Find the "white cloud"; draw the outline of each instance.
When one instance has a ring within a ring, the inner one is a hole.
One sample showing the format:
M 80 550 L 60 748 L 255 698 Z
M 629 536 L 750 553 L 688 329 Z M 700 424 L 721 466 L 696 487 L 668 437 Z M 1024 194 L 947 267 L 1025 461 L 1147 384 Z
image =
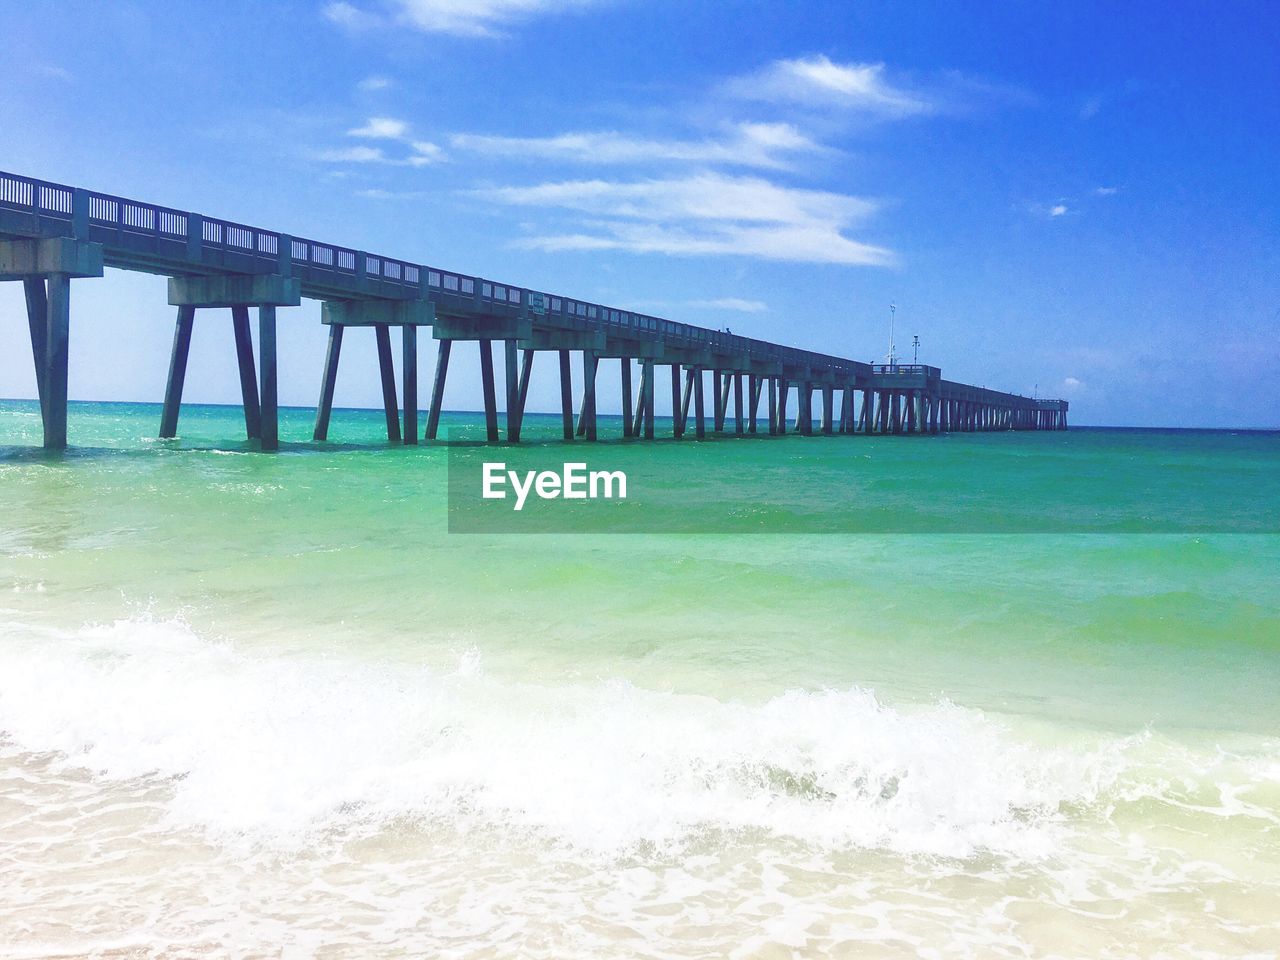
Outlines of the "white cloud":
M 759 313 L 768 311 L 768 305 L 762 301 L 729 297 L 706 300 L 693 300 L 686 302 L 689 307 L 735 311 L 749 313 Z
M 1083 384 L 1081 380 L 1075 377 L 1069 376 L 1062 381 L 1062 388 L 1066 391 L 1072 391 L 1080 388 Z
M 1093 192 L 1099 196 L 1111 196 L 1118 193 L 1118 188 L 1116 187 L 1098 186 Z
M 347 2 L 332 2 L 325 5 L 322 9 L 322 13 L 325 18 L 342 27 L 349 29 L 362 29 L 374 25 L 379 21 L 378 17 Z
M 1053 206 L 1049 209 L 1048 214 L 1051 217 L 1059 217 L 1068 213 L 1068 209 L 1066 205 L 1060 203 Z
M 733 126 L 728 136 L 718 139 L 684 140 L 635 137 L 612 131 L 567 133 L 549 137 L 531 138 L 462 134 L 451 135 L 449 144 L 455 148 L 488 155 L 529 159 L 544 159 L 601 164 L 621 164 L 663 161 L 705 163 L 764 168 L 788 168 L 787 154 L 819 152 L 825 149 L 786 123 L 741 123 Z
M 347 131 L 347 136 L 372 139 L 401 139 L 405 137 L 408 131 L 408 125 L 404 121 L 383 117 L 375 117 L 369 119 L 364 126 Z
M 390 141 L 393 154 L 389 155 L 380 147 L 362 146 L 328 150 L 315 154 L 318 160 L 335 163 L 381 163 L 404 166 L 419 167 L 444 161 L 446 157 L 443 150 L 436 144 L 429 141 L 412 139 L 406 122 L 388 117 L 375 117 L 369 119 L 364 126 L 348 130 L 347 136 L 359 138 Z
M 437 145 L 423 141 L 411 144 L 412 152 L 402 157 L 388 156 L 382 149 L 368 146 L 360 146 L 322 151 L 314 156 L 321 161 L 333 163 L 380 163 L 389 165 L 418 167 L 444 161 L 445 157 L 442 151 Z
M 506 27 L 538 16 L 576 11 L 591 5 L 598 0 L 392 0 L 393 21 L 429 33 L 439 33 L 465 37 L 491 38 L 502 36 Z M 386 22 L 382 15 L 346 2 L 328 3 L 323 12 L 327 19 L 349 29 L 355 29 Z
M 363 92 L 374 92 L 384 90 L 390 88 L 393 84 L 390 78 L 383 76 L 376 75 L 365 78 L 357 84 L 357 89 Z
M 920 97 L 887 82 L 884 63 L 839 64 L 822 55 L 811 57 L 776 61 L 758 72 L 730 80 L 725 86 L 726 92 L 745 99 L 796 103 L 813 106 L 834 106 L 888 116 L 907 116 L 932 112 L 934 107 Z
M 443 150 L 436 144 L 425 141 L 414 141 L 410 144 L 414 152 L 407 162 L 414 167 L 443 161 L 445 157 Z
M 759 178 L 734 178 L 710 172 L 687 177 L 626 182 L 595 180 L 548 183 L 530 187 L 500 187 L 476 192 L 488 200 L 511 205 L 567 209 L 590 217 L 577 231 L 537 235 L 518 242 L 522 246 L 550 251 L 611 249 L 686 255 L 739 255 L 773 260 L 884 266 L 894 262 L 892 251 L 848 238 L 843 231 L 875 212 L 877 204 L 861 198 L 827 192 L 783 187 Z
M 394 191 L 378 188 L 368 188 L 356 190 L 356 195 L 364 198 L 376 200 L 403 200 L 416 198 L 425 195 L 420 191 Z
M 41 64 L 34 68 L 35 72 L 44 76 L 64 82 L 72 82 L 74 79 L 73 74 L 68 70 L 60 66 L 49 64 Z
M 317 155 L 318 159 L 328 162 L 352 162 L 356 163 L 387 162 L 387 158 L 380 149 L 366 146 L 323 151 Z

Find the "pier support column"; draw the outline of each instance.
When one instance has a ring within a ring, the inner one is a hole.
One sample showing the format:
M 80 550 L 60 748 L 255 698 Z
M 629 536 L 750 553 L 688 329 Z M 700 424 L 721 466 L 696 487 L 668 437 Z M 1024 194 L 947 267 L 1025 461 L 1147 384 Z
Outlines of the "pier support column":
M 753 435 L 757 433 L 758 408 L 762 386 L 762 379 L 755 375 L 749 375 L 748 384 L 748 432 Z
M 325 363 L 322 374 L 322 380 L 313 435 L 313 440 L 319 442 L 326 440 L 330 420 L 340 354 L 345 327 L 339 324 L 332 324 L 329 329 Z
M 723 372 L 718 368 L 712 371 L 713 408 L 714 424 L 713 429 L 715 433 L 721 433 L 724 427 L 725 413 L 725 395 L 722 389 Z
M 44 431 L 44 448 L 50 450 L 64 450 L 67 444 L 70 274 L 54 273 L 47 277 L 47 308 L 46 315 L 44 381 L 46 398 L 43 407 Z
M 66 237 L 0 240 L 0 280 L 22 280 L 28 315 L 28 324 L 42 423 L 43 445 L 46 450 L 63 450 L 67 445 L 68 367 L 69 349 L 70 283 L 72 278 L 100 277 L 103 273 L 103 245 Z M 72 198 L 73 224 L 87 232 L 88 193 L 76 189 Z
M 575 436 L 573 417 L 571 363 L 570 351 L 566 349 L 558 350 L 559 358 L 560 388 L 562 412 L 563 440 L 573 440 Z
M 787 408 L 788 396 L 790 388 L 788 381 L 784 378 L 779 378 L 779 391 L 776 422 L 776 433 L 779 435 L 785 435 L 787 428 Z
M 527 396 L 535 353 L 534 349 L 524 349 L 521 362 L 517 395 L 518 405 L 518 412 L 516 420 L 514 442 L 519 441 L 527 404 Z
M 248 306 L 233 306 L 232 311 L 232 322 L 247 438 L 251 440 L 260 439 L 262 418 L 253 350 L 249 310 Z
M 704 410 L 703 372 L 701 367 L 695 366 L 693 386 L 695 417 L 695 435 L 698 440 L 704 439 L 706 434 Z
M 733 381 L 733 394 L 735 417 L 735 431 L 736 435 L 742 435 L 744 431 L 743 386 L 741 373 L 736 372 L 731 374 Z
M 278 424 L 277 371 L 277 329 L 276 306 L 272 304 L 258 305 L 259 343 L 259 390 L 261 417 L 261 450 L 266 451 L 277 451 L 279 446 Z
M 641 368 L 641 378 L 633 410 L 630 403 L 630 388 L 624 383 L 624 407 L 623 411 L 624 429 L 624 436 L 641 437 L 644 418 L 646 381 L 646 370 L 642 361 Z
M 410 325 L 406 325 L 401 328 L 402 344 L 402 414 L 403 418 L 402 441 L 405 445 L 418 445 L 418 366 L 417 327 Z
M 313 439 L 326 440 L 330 420 L 333 392 L 340 355 L 340 347 L 347 327 L 373 328 L 375 336 L 388 441 L 413 445 L 418 443 L 418 389 L 417 326 L 431 324 L 435 319 L 434 306 L 427 300 L 324 300 L 321 309 L 321 323 L 331 328 Z M 251 379 L 252 354 L 249 350 L 247 307 L 233 307 L 238 347 L 242 363 L 241 374 L 242 386 Z M 402 394 L 397 398 L 391 331 L 394 326 L 400 328 L 402 371 L 404 380 Z M 246 422 L 252 435 L 248 412 L 251 403 L 245 390 Z
M 480 354 L 483 398 L 487 440 L 492 443 L 500 440 L 496 403 L 496 392 L 491 339 L 481 339 L 477 341 Z
M 583 350 L 582 354 L 584 386 L 578 433 L 585 436 L 588 441 L 597 441 L 596 391 L 596 375 L 598 367 L 598 359 L 591 351 Z
M 452 340 L 440 340 L 436 367 L 434 373 L 432 393 L 428 414 L 425 440 L 437 440 L 443 394 L 447 376 L 447 372 L 451 351 Z
M 681 388 L 680 365 L 676 363 L 671 363 L 671 401 L 673 428 L 673 438 L 677 439 L 681 438 L 684 428 L 681 410 Z
M 395 443 L 401 441 L 398 406 L 389 327 L 385 324 L 376 324 L 375 331 L 385 420 L 388 441 Z
M 633 422 L 632 394 L 631 359 L 623 356 L 620 360 L 621 370 L 621 389 L 622 407 L 623 437 L 628 438 L 638 434 L 638 428 Z
M 697 368 L 693 366 L 686 366 L 683 394 L 680 407 L 680 425 L 681 435 L 687 432 L 689 413 L 691 408 L 695 379 L 697 375 Z
M 822 387 L 822 411 L 821 430 L 824 435 L 832 435 L 833 431 L 834 393 L 834 388 L 828 384 Z
M 508 442 L 514 443 L 519 442 L 521 426 L 520 409 L 520 399 L 519 350 L 517 341 L 511 337 L 504 340 L 504 382 L 505 390 L 506 438 Z
M 47 319 L 48 309 L 45 277 L 24 277 L 23 281 L 38 398 L 40 402 L 42 423 L 42 431 L 46 413 L 45 371 L 47 351 Z
M 178 306 L 169 370 L 163 404 L 159 439 L 171 439 L 176 436 L 178 420 L 184 386 L 194 320 L 195 308 L 191 306 Z
M 654 360 L 645 358 L 642 362 L 641 392 L 643 399 L 644 416 L 643 429 L 643 435 L 645 440 L 653 440 L 655 432 L 655 411 L 654 407 L 655 377 Z
M 768 411 L 768 435 L 778 435 L 778 380 L 775 376 L 768 377 L 767 397 Z

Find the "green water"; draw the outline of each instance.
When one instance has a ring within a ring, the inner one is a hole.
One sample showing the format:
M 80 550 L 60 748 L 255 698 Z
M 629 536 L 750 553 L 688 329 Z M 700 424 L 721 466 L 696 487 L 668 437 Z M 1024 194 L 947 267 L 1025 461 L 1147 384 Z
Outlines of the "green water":
M 154 441 L 158 406 L 73 404 L 71 453 L 53 459 L 33 450 L 39 415 L 32 403 L 0 403 L 0 586 L 0 926 L 27 956 L 132 945 L 144 955 L 284 944 L 354 956 L 445 952 L 498 956 L 915 955 L 932 950 L 994 955 L 1262 954 L 1280 939 L 1280 536 L 1280 458 L 1277 434 L 1089 430 L 914 438 L 798 437 L 553 446 L 559 418 L 531 417 L 528 450 L 500 456 L 549 463 L 578 455 L 633 478 L 629 501 L 571 515 L 540 503 L 541 534 L 529 535 L 506 513 L 491 533 L 448 533 L 449 514 L 470 511 L 442 448 L 387 445 L 381 412 L 336 411 L 328 445 L 309 443 L 311 411 L 284 410 L 278 456 L 251 452 L 236 408 L 186 408 L 179 441 Z M 447 414 L 443 424 L 458 441 L 483 436 L 479 417 Z M 66 872 L 72 862 L 96 879 L 87 887 Z

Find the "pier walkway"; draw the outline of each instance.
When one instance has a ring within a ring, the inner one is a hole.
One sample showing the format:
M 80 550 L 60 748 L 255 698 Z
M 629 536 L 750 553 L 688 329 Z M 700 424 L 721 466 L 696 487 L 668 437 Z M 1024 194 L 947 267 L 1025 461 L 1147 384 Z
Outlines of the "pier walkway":
M 298 305 L 303 297 L 320 300 L 328 337 L 313 439 L 326 440 L 343 339 L 348 327 L 371 327 L 375 333 L 389 439 L 410 444 L 435 439 L 453 341 L 478 341 L 488 440 L 518 442 L 534 359 L 541 352 L 557 359 L 564 439 L 597 439 L 596 376 L 601 360 L 621 363 L 623 436 L 652 439 L 659 368 L 669 368 L 674 437 L 720 434 L 936 433 L 953 431 L 1066 429 L 1067 401 L 1035 399 L 945 380 L 938 367 L 916 364 L 871 364 L 723 332 L 120 197 L 0 172 L 0 279 L 23 282 L 47 449 L 63 449 L 67 443 L 67 383 L 71 279 L 99 277 L 107 266 L 169 277 L 168 302 L 178 310 L 159 436 L 175 437 L 196 310 L 231 308 L 247 434 L 266 450 L 278 449 L 276 310 Z M 418 328 L 429 327 L 439 352 L 423 429 L 418 425 Z M 502 343 L 506 393 L 501 430 L 494 371 L 494 341 Z M 401 388 L 397 396 L 390 330 L 401 331 Z M 575 405 L 571 366 L 575 352 L 581 362 L 582 392 Z M 256 310 L 259 342 L 255 361 L 249 308 Z M 711 390 L 711 425 L 707 424 L 705 392 Z

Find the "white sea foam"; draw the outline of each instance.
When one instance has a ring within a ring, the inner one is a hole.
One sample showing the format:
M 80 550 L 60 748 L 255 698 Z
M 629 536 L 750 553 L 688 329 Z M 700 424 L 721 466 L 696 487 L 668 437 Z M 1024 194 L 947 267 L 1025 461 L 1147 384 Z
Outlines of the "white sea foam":
M 923 955 L 945 942 L 955 956 L 1075 955 L 1122 956 L 1130 952 L 1220 956 L 1269 941 L 1280 929 L 1269 909 L 1277 880 L 1262 835 L 1274 828 L 1277 769 L 1271 755 L 1235 756 L 1156 743 L 1156 736 L 1074 735 L 1069 742 L 950 703 L 889 707 L 866 689 L 791 691 L 758 703 L 659 693 L 614 680 L 534 685 L 488 673 L 478 651 L 463 651 L 451 670 L 317 653 L 263 653 L 200 638 L 183 623 L 140 617 L 68 633 L 0 626 L 0 927 L 20 931 L 12 946 L 21 957 L 122 952 L 151 957 L 200 954 L 377 956 L 456 955 L 541 957 Z M 1233 857 L 1221 841 L 1259 824 Z M 1163 834 L 1151 805 L 1175 817 Z
M 835 848 L 849 846 L 963 857 L 980 850 L 1028 857 L 1052 854 L 1068 807 L 1092 804 L 1117 779 L 1129 740 L 1100 740 L 1085 751 L 1043 747 L 1015 737 L 1000 722 L 944 701 L 914 709 L 890 709 L 866 689 L 790 691 L 759 704 L 647 691 L 621 681 L 532 685 L 488 676 L 475 652 L 463 655 L 456 670 L 442 675 L 421 667 L 314 656 L 250 656 L 228 644 L 203 641 L 181 622 L 137 619 L 83 629 L 74 635 L 5 636 L 0 654 L 0 724 L 14 749 L 57 754 L 63 762 L 115 779 L 155 776 L 176 778 L 171 816 L 218 833 L 249 833 L 286 841 L 339 824 L 411 817 L 492 823 L 541 831 L 568 843 L 602 851 L 670 845 L 707 830 L 756 831 Z

